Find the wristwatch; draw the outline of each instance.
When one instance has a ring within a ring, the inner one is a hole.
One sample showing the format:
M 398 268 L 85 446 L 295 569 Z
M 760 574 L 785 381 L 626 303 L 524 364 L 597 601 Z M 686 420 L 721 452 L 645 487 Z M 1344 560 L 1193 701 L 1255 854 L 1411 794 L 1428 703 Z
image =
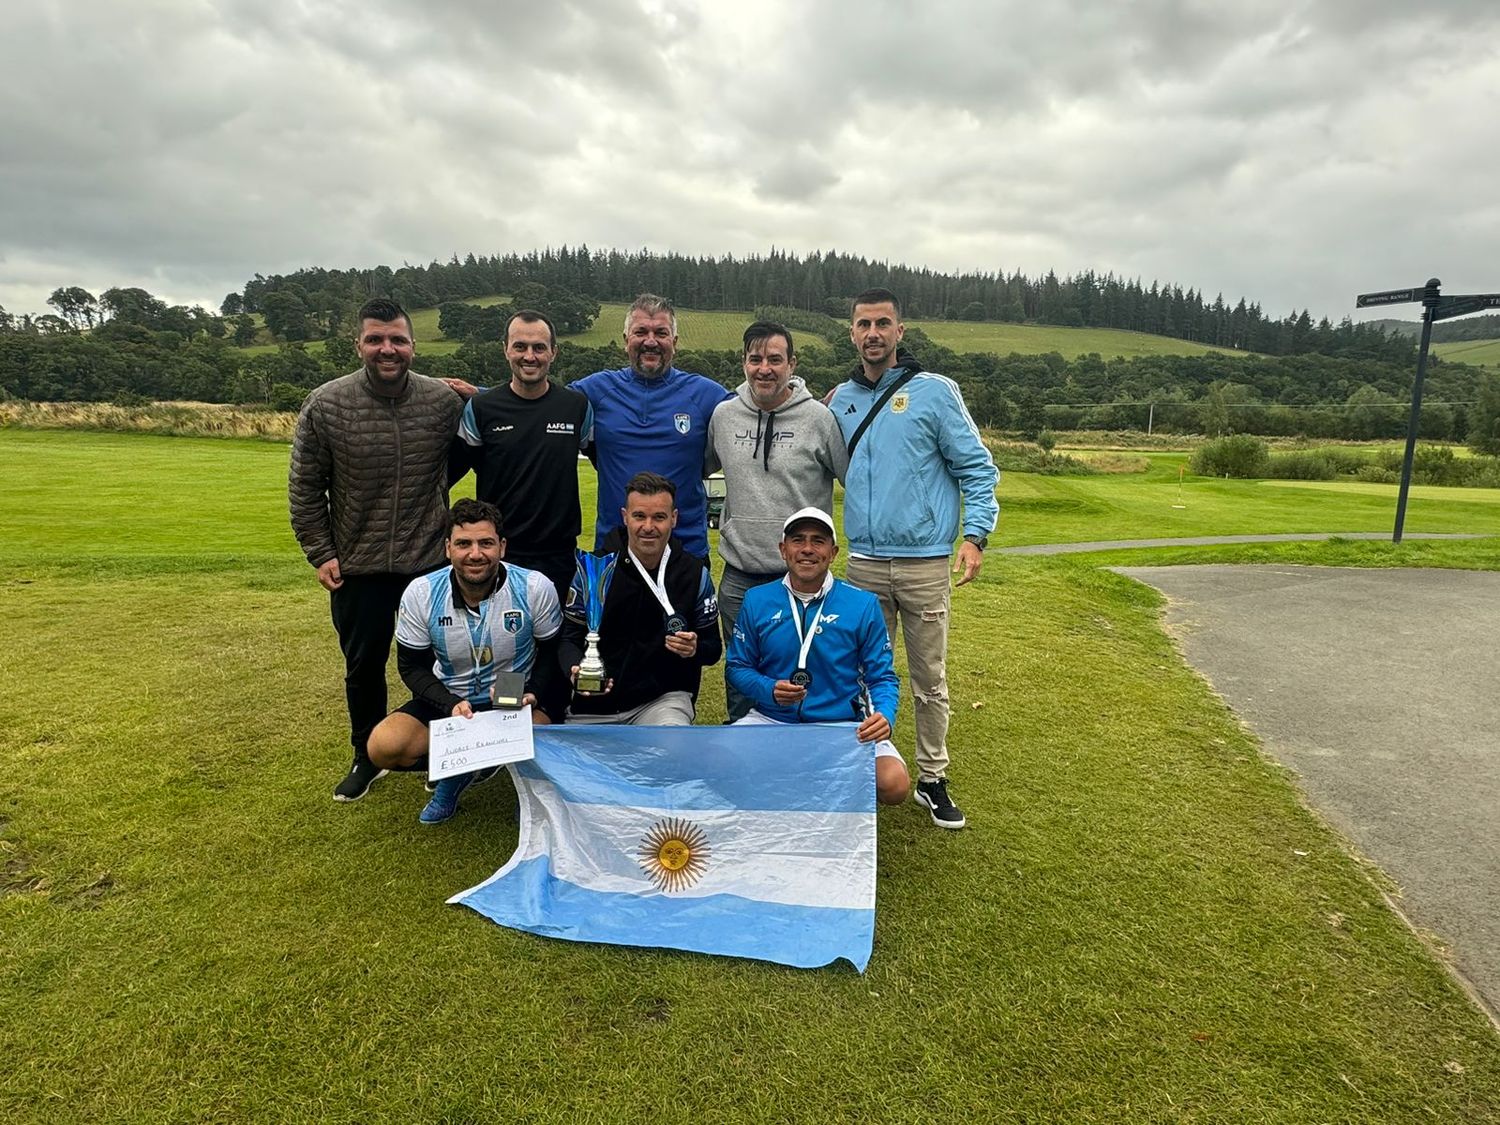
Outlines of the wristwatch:
M 963 538 L 965 542 L 975 545 L 981 552 L 987 549 L 988 543 L 988 535 L 980 535 L 966 534 Z

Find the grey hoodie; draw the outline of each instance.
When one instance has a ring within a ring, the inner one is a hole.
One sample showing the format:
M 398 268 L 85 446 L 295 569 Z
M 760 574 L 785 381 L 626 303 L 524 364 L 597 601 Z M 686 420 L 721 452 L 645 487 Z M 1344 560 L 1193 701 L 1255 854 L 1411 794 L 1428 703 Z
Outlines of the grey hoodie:
M 786 569 L 778 551 L 784 519 L 806 505 L 832 512 L 834 478 L 842 480 L 849 464 L 844 440 L 833 414 L 808 392 L 801 379 L 792 379 L 790 398 L 774 411 L 762 411 L 755 405 L 748 382 L 740 384 L 734 396 L 715 407 L 708 429 L 705 476 L 722 468 L 726 484 L 726 499 L 720 525 L 720 553 L 728 564 L 752 573 L 781 573 Z

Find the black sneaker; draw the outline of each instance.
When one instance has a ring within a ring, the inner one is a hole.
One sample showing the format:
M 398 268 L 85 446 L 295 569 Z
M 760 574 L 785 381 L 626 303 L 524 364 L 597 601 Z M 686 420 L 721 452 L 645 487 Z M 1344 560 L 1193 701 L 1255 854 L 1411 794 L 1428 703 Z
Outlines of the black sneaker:
M 913 794 L 914 801 L 928 809 L 934 824 L 943 829 L 962 829 L 966 823 L 964 815 L 948 794 L 946 777 L 933 780 L 919 780 Z
M 365 795 L 374 781 L 387 775 L 388 770 L 377 768 L 368 757 L 360 756 L 355 758 L 353 765 L 348 773 L 335 788 L 333 795 L 334 801 L 351 802 L 359 799 Z

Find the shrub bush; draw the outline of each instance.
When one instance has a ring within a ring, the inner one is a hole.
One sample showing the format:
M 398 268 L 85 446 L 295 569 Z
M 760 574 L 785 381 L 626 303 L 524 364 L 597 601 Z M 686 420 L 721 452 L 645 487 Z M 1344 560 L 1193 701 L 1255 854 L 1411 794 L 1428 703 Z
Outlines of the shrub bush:
M 1193 455 L 1190 463 L 1191 471 L 1202 476 L 1226 476 L 1245 479 L 1265 476 L 1269 457 L 1267 443 L 1251 435 L 1239 434 L 1214 439 L 1201 446 Z
M 1354 475 L 1361 468 L 1369 463 L 1368 457 L 1360 451 L 1338 446 L 1321 447 L 1314 452 L 1326 459 L 1338 474 Z
M 1338 471 L 1332 459 L 1326 456 L 1323 451 L 1301 450 L 1270 454 L 1263 475 L 1269 478 L 1299 480 L 1331 480 L 1336 478 Z
M 1363 482 L 1385 484 L 1399 483 L 1399 472 L 1376 464 L 1367 463 L 1361 466 L 1355 473 L 1356 479 Z
M 299 412 L 308 393 L 307 389 L 283 382 L 277 382 L 271 387 L 269 407 L 274 411 Z

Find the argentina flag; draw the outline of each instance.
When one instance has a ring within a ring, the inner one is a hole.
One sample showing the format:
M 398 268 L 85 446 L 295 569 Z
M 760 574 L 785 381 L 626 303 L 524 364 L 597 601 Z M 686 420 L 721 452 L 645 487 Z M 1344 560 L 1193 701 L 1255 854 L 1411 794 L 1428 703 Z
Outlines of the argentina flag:
M 863 972 L 871 953 L 874 927 L 876 822 L 873 745 L 858 743 L 852 724 L 765 727 L 536 727 L 534 760 L 511 765 L 519 800 L 519 842 L 513 857 L 488 880 L 451 898 L 508 927 L 570 940 L 669 948 L 767 960 L 798 967 L 817 967 L 844 957 Z

